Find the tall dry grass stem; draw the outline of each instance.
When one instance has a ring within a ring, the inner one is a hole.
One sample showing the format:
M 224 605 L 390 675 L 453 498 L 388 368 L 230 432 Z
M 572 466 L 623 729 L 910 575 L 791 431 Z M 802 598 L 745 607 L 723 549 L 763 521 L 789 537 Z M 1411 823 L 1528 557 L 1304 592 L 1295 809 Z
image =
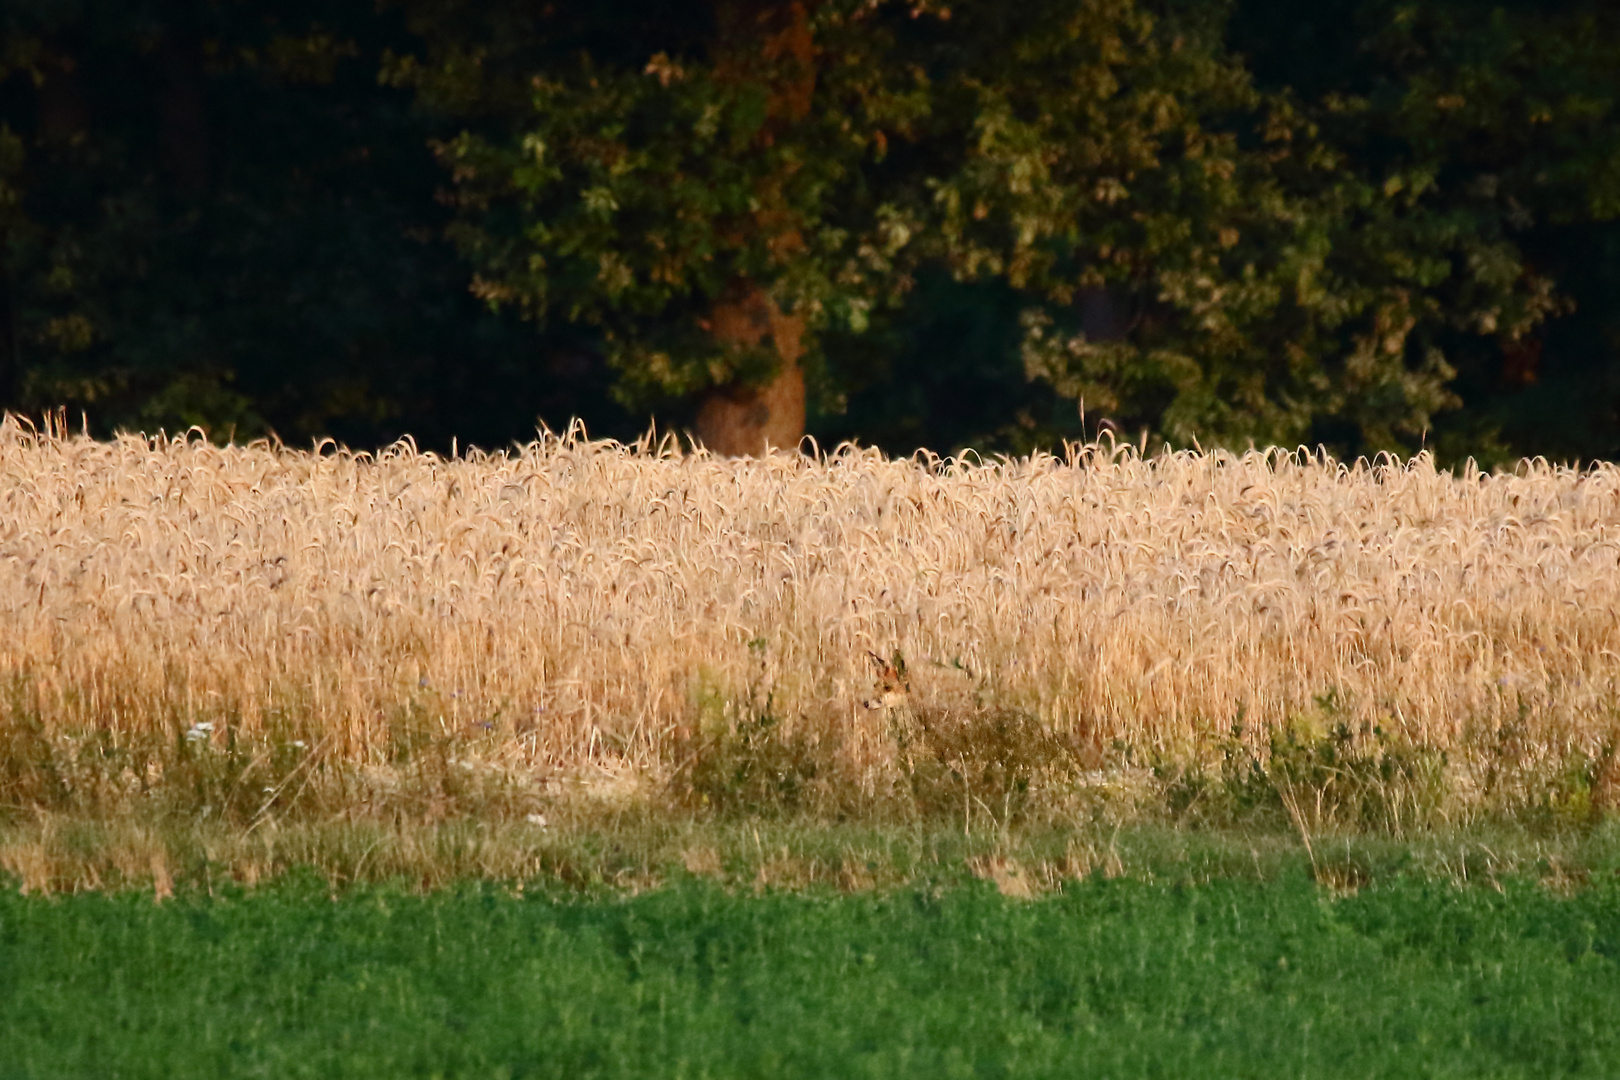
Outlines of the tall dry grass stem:
M 538 791 L 636 799 L 719 762 L 714 792 L 736 780 L 808 807 L 921 797 L 993 820 L 1035 789 L 1100 790 L 1100 775 L 1138 769 L 1212 770 L 1234 746 L 1264 764 L 1281 732 L 1333 740 L 1342 761 L 1416 747 L 1443 760 L 1450 792 L 1464 803 L 1535 789 L 1583 766 L 1589 802 L 1612 802 L 1620 633 L 1620 468 L 1527 462 L 1507 475 L 1438 471 L 1429 457 L 1349 463 L 1278 451 L 1179 453 L 1150 457 L 1105 443 L 1025 460 L 888 459 L 869 449 L 739 460 L 683 452 L 672 442 L 626 446 L 549 433 L 514 451 L 444 458 L 401 443 L 372 456 L 335 447 L 215 446 L 196 434 L 97 441 L 7 417 L 0 429 L 0 794 L 11 812 L 88 802 L 109 807 L 168 797 L 249 823 L 319 800 L 418 815 L 450 814 L 476 796 L 523 814 Z M 1578 798 L 1579 777 L 1548 798 Z

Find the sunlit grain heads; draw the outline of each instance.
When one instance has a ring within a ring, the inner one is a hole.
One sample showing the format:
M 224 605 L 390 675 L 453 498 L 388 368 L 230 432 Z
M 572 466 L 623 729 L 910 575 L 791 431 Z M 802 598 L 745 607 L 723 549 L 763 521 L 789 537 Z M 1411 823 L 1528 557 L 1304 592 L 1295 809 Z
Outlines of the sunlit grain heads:
M 1620 687 L 1620 469 L 1604 464 L 1577 471 L 1530 461 L 1511 474 L 1446 473 L 1427 458 L 1348 463 L 1271 451 L 1141 455 L 1108 445 L 1073 448 L 1064 460 L 891 459 L 851 446 L 818 456 L 729 461 L 648 440 L 630 447 L 589 441 L 577 427 L 510 452 L 441 458 L 403 442 L 371 456 L 325 445 L 316 452 L 125 435 L 107 444 L 7 420 L 0 427 L 0 681 L 24 688 L 0 701 L 4 731 L 36 730 L 18 763 L 48 752 L 61 776 L 96 737 L 125 753 L 257 755 L 293 730 L 354 776 L 391 769 L 400 715 L 423 742 L 520 777 L 627 769 L 649 778 L 673 773 L 695 671 L 705 671 L 733 723 L 768 713 L 778 726 L 749 734 L 748 761 L 777 762 L 758 739 L 801 739 L 862 790 L 881 791 L 906 739 L 940 716 L 1021 715 L 1054 737 L 1109 749 L 1098 765 L 1206 756 L 1238 715 L 1256 752 L 1329 688 L 1341 691 L 1345 723 L 1445 753 L 1454 771 L 1480 777 L 1468 798 L 1496 799 L 1537 768 L 1554 782 L 1569 755 L 1602 758 Z M 922 657 L 949 657 L 976 675 L 947 681 Z M 1593 780 L 1594 801 L 1608 804 L 1613 781 Z M 145 777 L 145 760 L 117 766 Z

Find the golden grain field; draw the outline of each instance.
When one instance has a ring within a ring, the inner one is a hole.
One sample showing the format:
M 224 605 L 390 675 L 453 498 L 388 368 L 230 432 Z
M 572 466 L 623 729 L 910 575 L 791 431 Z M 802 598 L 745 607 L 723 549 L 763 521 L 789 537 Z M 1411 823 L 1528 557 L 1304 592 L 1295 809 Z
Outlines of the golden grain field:
M 769 715 L 774 738 L 810 738 L 844 775 L 875 791 L 908 762 L 904 720 L 1011 710 L 1065 747 L 1081 772 L 1207 757 L 1227 738 L 1258 749 L 1288 725 L 1329 723 L 1444 752 L 1461 790 L 1487 784 L 1500 763 L 1612 758 L 1620 701 L 1620 468 L 1607 464 L 1576 470 L 1526 462 L 1513 475 L 1437 471 L 1428 458 L 1350 465 L 1279 452 L 1139 454 L 1105 445 L 1075 448 L 1067 460 L 890 460 L 865 449 L 744 461 L 548 434 L 518 451 L 446 459 L 402 443 L 377 454 L 209 444 L 198 436 L 95 441 L 6 419 L 0 438 L 0 724 L 56 745 L 249 747 L 292 739 L 384 787 L 401 739 L 428 734 L 455 745 L 461 765 L 534 776 L 608 775 L 631 787 L 668 778 L 703 732 Z M 901 654 L 907 691 L 875 698 L 872 658 Z M 125 781 L 145 786 L 139 761 L 123 763 Z

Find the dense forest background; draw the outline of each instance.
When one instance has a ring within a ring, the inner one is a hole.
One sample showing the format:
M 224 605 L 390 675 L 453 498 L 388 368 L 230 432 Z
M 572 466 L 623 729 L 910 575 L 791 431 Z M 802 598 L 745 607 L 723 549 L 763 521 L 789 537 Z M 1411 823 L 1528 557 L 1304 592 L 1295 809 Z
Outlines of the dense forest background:
M 502 3 L 466 0 L 7 0 L 0 18 L 0 408 L 31 414 L 63 406 L 97 432 L 204 427 L 213 437 L 380 446 L 408 433 L 423 447 L 501 446 L 578 417 L 599 437 L 681 428 L 802 368 L 804 428 L 825 445 L 848 437 L 889 450 L 1022 452 L 1103 431 L 1175 445 L 1320 444 L 1341 455 L 1433 448 L 1443 461 L 1620 458 L 1620 7 L 1601 1 L 1319 0 L 1066 0 L 919 2 Z

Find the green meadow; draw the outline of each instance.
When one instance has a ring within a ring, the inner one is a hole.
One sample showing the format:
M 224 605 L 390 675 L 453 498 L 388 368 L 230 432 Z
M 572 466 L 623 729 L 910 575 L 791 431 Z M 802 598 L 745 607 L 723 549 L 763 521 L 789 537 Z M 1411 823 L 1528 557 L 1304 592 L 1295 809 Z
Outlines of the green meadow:
M 1324 888 L 1303 859 L 1255 854 L 1252 873 L 1201 874 L 1196 861 L 1110 878 L 1101 869 L 1025 899 L 943 864 L 890 888 L 755 888 L 674 868 L 648 891 L 482 883 L 426 890 L 401 884 L 338 887 L 316 872 L 288 873 L 263 886 L 184 887 L 160 904 L 151 891 L 106 890 L 45 897 L 0 891 L 0 1077 L 1336 1077 L 1533 1077 L 1620 1076 L 1620 882 L 1611 865 L 1593 861 L 1566 887 L 1522 873 L 1463 881 L 1415 865 L 1377 867 L 1357 887 Z

